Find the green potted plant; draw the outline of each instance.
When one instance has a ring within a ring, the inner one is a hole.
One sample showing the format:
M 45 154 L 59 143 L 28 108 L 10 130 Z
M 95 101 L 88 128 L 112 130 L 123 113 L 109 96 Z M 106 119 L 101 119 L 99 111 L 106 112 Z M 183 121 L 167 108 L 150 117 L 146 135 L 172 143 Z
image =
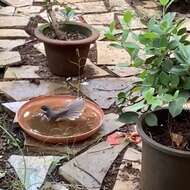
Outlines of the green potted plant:
M 190 162 L 190 112 L 186 103 L 187 103 L 190 96 L 190 43 L 187 39 L 188 35 L 183 24 L 184 19 L 176 19 L 175 13 L 166 12 L 172 1 L 167 0 L 159 0 L 164 10 L 161 19 L 151 18 L 147 24 L 147 29 L 138 35 L 130 29 L 130 24 L 134 14 L 128 11 L 124 13 L 122 21 L 122 36 L 114 36 L 115 24 L 116 23 L 112 22 L 106 35 L 107 38 L 113 41 L 112 45 L 118 48 L 123 48 L 131 55 L 131 66 L 143 69 L 139 76 L 139 81 L 129 91 L 118 93 L 117 102 L 119 107 L 120 115 L 119 119 L 127 123 L 137 123 L 137 127 L 142 139 L 142 165 L 141 186 L 142 190 L 185 190 L 190 188 L 189 180 Z
M 89 50 L 90 44 L 95 42 L 98 37 L 99 37 L 99 33 L 89 25 L 84 23 L 71 21 L 70 17 L 71 18 L 74 14 L 73 10 L 69 7 L 65 7 L 65 9 L 61 11 L 62 15 L 64 19 L 63 21 L 59 21 L 56 16 L 55 11 L 53 8 L 53 4 L 51 0 L 46 0 L 46 4 L 45 9 L 48 15 L 49 23 L 41 26 L 36 29 L 35 32 L 36 37 L 44 43 L 46 53 L 48 62 L 49 69 L 53 74 L 61 76 L 76 76 L 82 74 L 84 69 Z

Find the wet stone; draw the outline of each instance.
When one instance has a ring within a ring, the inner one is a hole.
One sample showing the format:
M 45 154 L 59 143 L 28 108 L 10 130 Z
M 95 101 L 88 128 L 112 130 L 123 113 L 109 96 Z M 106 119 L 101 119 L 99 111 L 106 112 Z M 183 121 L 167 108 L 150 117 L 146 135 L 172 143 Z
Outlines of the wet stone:
M 15 9 L 15 7 L 9 6 L 5 7 L 0 8 L 0 16 L 13 16 Z
M 41 80 L 40 82 L 37 78 L 37 80 L 30 81 L 22 80 L 18 81 L 14 81 L 0 82 L 0 90 L 6 95 L 14 100 L 18 101 L 25 100 L 42 95 L 50 95 L 63 94 L 67 94 L 71 93 L 71 91 L 68 86 L 66 82 L 62 81 L 45 81 Z
M 28 38 L 29 36 L 24 30 L 18 29 L 0 29 L 0 39 L 17 39 Z
M 15 51 L 6 51 L 4 52 L 0 52 L 0 68 L 3 68 L 11 65 L 20 64 L 18 63 L 22 60 L 21 59 L 19 52 Z
M 114 73 L 121 77 L 125 77 L 132 76 L 139 74 L 141 71 L 142 70 L 134 67 L 130 67 L 125 65 L 126 66 L 122 66 L 122 64 L 120 65 L 112 66 L 108 66 L 106 67 Z
M 49 168 L 53 161 L 59 160 L 58 159 L 58 157 L 50 156 L 26 156 L 12 155 L 8 160 L 9 162 L 14 168 L 20 180 L 27 190 L 36 190 L 40 188 L 47 174 Z M 26 175 L 26 179 L 25 177 Z
M 119 154 L 123 149 L 125 147 L 129 144 L 127 143 L 122 144 L 115 146 L 111 146 L 107 144 L 107 143 L 103 141 L 89 149 L 85 152 L 76 157 L 59 168 L 59 174 L 65 178 L 68 181 L 72 183 L 74 182 L 78 182 L 90 190 L 99 190 L 101 187 L 102 182 L 110 167 Z
M 8 5 L 16 7 L 22 7 L 32 5 L 33 1 L 34 0 L 3 0 L 3 2 L 4 2 Z
M 14 48 L 25 44 L 25 40 L 21 39 L 11 40 L 7 40 L 3 39 L 1 40 L 0 41 L 0 49 L 5 50 L 3 51 L 8 50 L 12 50 Z
M 75 4 L 82 14 L 83 13 L 98 13 L 107 12 L 107 10 L 105 6 L 103 1 L 96 1 L 98 2 L 94 1 L 96 2 L 91 2 L 75 3 Z
M 126 63 L 130 64 L 130 55 L 123 49 L 121 49 L 110 46 L 111 42 L 99 41 L 97 43 L 97 53 L 98 51 L 97 60 L 97 64 L 100 65 L 112 65 Z
M 29 21 L 29 19 L 25 17 L 17 16 L 0 16 L 0 28 L 22 28 L 26 27 Z
M 39 78 L 41 77 L 37 74 L 35 73 L 39 70 L 39 66 L 30 66 L 26 65 L 28 66 L 13 67 L 9 67 L 6 71 L 4 75 L 4 79 L 16 79 L 31 78 Z
M 40 6 L 29 6 L 25 7 L 21 7 L 16 9 L 15 15 L 20 15 L 33 16 L 37 15 L 42 9 L 42 7 Z
M 131 88 L 132 88 L 132 84 L 136 81 L 137 81 L 137 78 L 133 77 L 128 77 L 130 78 L 105 78 L 95 79 L 89 80 L 86 84 L 86 82 L 81 84 L 81 90 L 83 94 L 84 94 L 91 99 L 101 106 L 103 109 L 107 109 L 111 107 L 114 103 L 116 99 L 117 94 L 122 91 L 125 91 Z
M 114 13 L 104 13 L 102 14 L 93 14 L 83 15 L 83 17 L 88 24 L 95 25 L 109 25 L 114 19 Z
M 118 121 L 118 115 L 113 113 L 105 114 L 103 124 L 99 131 L 96 134 L 89 138 L 85 141 L 76 143 L 69 145 L 59 145 L 47 144 L 43 142 L 38 141 L 31 137 L 27 135 L 25 135 L 25 149 L 30 151 L 37 152 L 44 152 L 52 154 L 62 154 L 64 153 L 74 155 L 91 145 L 98 141 L 103 137 L 109 134 L 123 126 L 124 124 Z

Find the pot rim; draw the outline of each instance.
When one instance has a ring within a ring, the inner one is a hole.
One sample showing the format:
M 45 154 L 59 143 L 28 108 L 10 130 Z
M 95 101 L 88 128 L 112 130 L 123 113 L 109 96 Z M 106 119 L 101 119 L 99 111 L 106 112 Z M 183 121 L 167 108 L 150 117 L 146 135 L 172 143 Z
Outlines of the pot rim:
M 180 157 L 185 157 L 190 158 L 190 152 L 181 150 L 179 150 L 172 148 L 168 147 L 157 142 L 150 138 L 144 131 L 142 125 L 142 123 L 145 117 L 148 113 L 151 113 L 149 112 L 142 114 L 138 120 L 137 123 L 137 128 L 140 135 L 143 141 L 147 143 L 152 147 L 169 155 Z M 160 111 L 164 110 L 168 110 L 168 108 L 162 108 L 155 111 L 162 110 Z M 155 112 L 154 110 L 153 112 Z
M 75 45 L 90 44 L 97 40 L 100 35 L 100 33 L 90 25 L 89 24 L 77 22 L 70 21 L 67 23 L 64 24 L 71 25 L 75 25 L 86 28 L 87 29 L 91 31 L 91 35 L 88 37 L 84 39 L 79 40 L 65 41 L 66 40 L 51 39 L 45 36 L 40 30 L 40 29 L 43 30 L 49 26 L 42 25 L 36 28 L 34 32 L 35 36 L 40 40 L 46 43 L 56 45 Z

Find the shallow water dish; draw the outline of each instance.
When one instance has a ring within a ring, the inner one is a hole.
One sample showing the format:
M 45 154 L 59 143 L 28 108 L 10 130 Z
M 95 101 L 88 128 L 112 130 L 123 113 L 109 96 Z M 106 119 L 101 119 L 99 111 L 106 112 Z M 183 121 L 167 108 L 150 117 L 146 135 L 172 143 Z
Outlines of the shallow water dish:
M 40 111 L 41 106 L 46 105 L 53 108 L 59 108 L 73 101 L 77 97 L 73 96 L 61 95 L 54 96 L 43 96 L 35 98 L 24 104 L 19 110 L 17 114 L 17 118 L 20 126 L 26 133 L 34 138 L 44 142 L 53 143 L 73 143 L 84 140 L 96 133 L 101 126 L 103 121 L 104 114 L 101 108 L 96 104 L 88 100 L 85 100 L 85 109 L 83 113 L 80 118 L 74 121 L 49 122 L 46 120 L 35 119 Z

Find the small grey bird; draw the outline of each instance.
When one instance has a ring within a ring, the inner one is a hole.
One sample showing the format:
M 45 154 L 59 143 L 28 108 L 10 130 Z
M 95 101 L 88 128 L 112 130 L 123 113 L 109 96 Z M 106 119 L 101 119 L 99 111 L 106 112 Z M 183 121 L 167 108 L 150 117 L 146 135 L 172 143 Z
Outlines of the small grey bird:
M 70 120 L 74 120 L 79 118 L 83 112 L 84 111 L 85 103 L 84 99 L 81 97 L 79 98 L 77 98 L 73 101 L 67 105 L 66 105 L 58 110 L 54 110 L 50 107 L 45 105 L 41 107 L 41 111 L 44 116 L 50 121 L 58 121 L 66 119 Z

